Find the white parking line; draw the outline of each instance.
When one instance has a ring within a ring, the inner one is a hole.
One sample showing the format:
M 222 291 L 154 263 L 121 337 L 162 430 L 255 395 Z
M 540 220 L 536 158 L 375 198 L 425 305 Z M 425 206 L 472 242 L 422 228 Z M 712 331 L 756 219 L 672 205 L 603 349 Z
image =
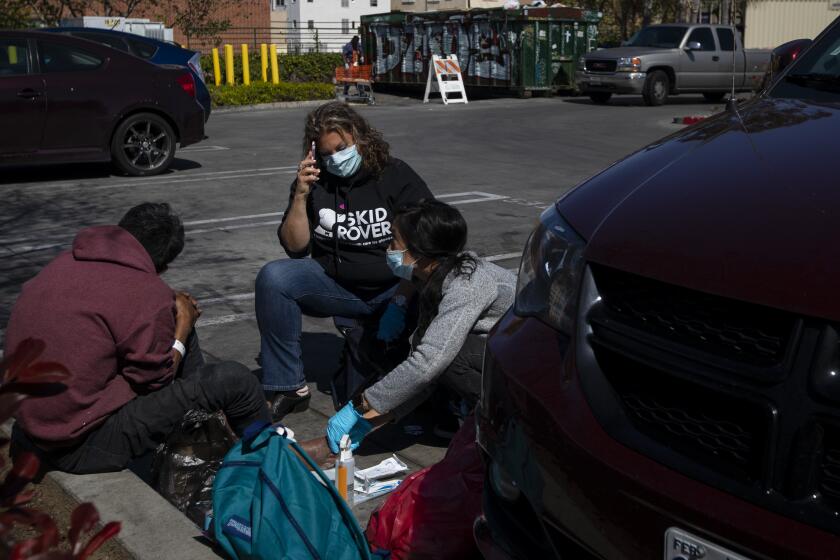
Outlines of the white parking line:
M 296 168 L 292 170 L 255 173 L 242 173 L 235 175 L 214 176 L 211 180 L 218 181 L 244 178 L 268 176 L 282 174 L 292 174 Z M 153 183 L 143 183 L 144 186 L 171 185 L 174 184 L 182 184 L 207 181 L 207 178 L 188 178 L 183 179 L 175 179 L 167 181 L 157 181 Z M 106 190 L 130 187 L 136 186 L 138 182 L 132 182 L 120 184 L 111 184 L 83 187 L 87 190 Z
M 230 148 L 222 146 L 210 145 L 197 145 L 193 146 L 187 146 L 189 147 L 179 149 L 177 153 L 185 153 L 183 152 L 192 153 L 199 152 L 218 151 L 229 150 Z
M 205 327 L 221 325 L 256 319 L 255 312 L 247 312 L 245 313 L 238 313 L 213 317 L 203 317 L 198 320 L 196 327 Z M 199 304 L 203 307 L 220 304 L 253 300 L 255 296 L 253 292 L 249 292 L 222 296 L 215 296 L 202 299 L 199 297 Z M 482 257 L 489 262 L 498 262 L 520 257 L 522 252 L 515 252 Z
M 188 236 L 217 232 L 256 228 L 280 224 L 282 220 L 265 220 L 197 229 L 190 229 L 190 226 L 243 221 L 259 218 L 275 217 L 282 218 L 283 212 L 266 213 L 188 221 L 184 223 Z M 69 246 L 69 241 L 44 242 L 43 236 L 36 239 L 30 238 L 0 239 L 0 247 L 13 255 L 35 252 Z M 460 205 L 507 200 L 507 196 L 479 191 L 468 191 L 455 193 L 447 193 L 439 195 L 435 198 L 446 200 L 453 205 Z M 171 181 L 167 183 L 200 181 L 205 179 L 186 179 L 179 181 Z
M 247 219 L 263 218 L 267 217 L 282 216 L 284 212 L 271 212 L 273 213 L 268 213 L 247 215 L 230 217 L 187 221 L 183 222 L 183 226 L 187 227 L 195 225 L 199 225 L 222 222 L 246 220 Z
M 298 166 L 283 166 L 277 167 L 260 168 L 190 173 L 183 171 L 177 171 L 167 175 L 131 180 L 115 184 L 88 184 L 75 180 L 38 184 L 23 184 L 0 185 L 0 189 L 14 189 L 25 188 L 27 192 L 40 191 L 55 189 L 90 189 L 117 188 L 148 185 L 169 184 L 173 181 L 193 181 L 200 177 L 210 180 L 223 180 L 254 176 L 253 173 L 273 172 L 269 174 L 296 170 Z M 172 179 L 172 175 L 187 175 L 180 179 Z
M 272 220 L 270 221 L 266 221 L 241 224 L 228 225 L 216 227 L 192 230 L 187 231 L 187 235 L 194 235 L 222 231 L 230 231 L 242 229 L 247 229 L 267 226 L 270 225 L 279 225 L 283 220 Z

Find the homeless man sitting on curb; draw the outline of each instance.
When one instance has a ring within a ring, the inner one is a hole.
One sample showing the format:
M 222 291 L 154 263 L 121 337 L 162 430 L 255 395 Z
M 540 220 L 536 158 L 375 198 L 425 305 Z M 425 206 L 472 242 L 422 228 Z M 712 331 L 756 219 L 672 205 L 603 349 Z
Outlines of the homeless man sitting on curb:
M 13 455 L 20 450 L 32 450 L 50 467 L 75 474 L 121 470 L 134 458 L 154 449 L 180 422 L 187 410 L 223 411 L 238 436 L 253 422 L 271 420 L 260 382 L 245 366 L 235 362 L 205 364 L 193 328 L 200 313 L 195 300 L 185 293 L 175 293 L 159 276 L 184 248 L 184 227 L 167 204 L 144 203 L 129 210 L 117 226 L 96 226 L 79 231 L 71 249 L 59 255 L 24 286 L 10 317 L 5 340 L 6 355 L 27 338 L 43 339 L 47 346 L 42 359 L 63 364 L 71 374 L 65 391 L 56 395 L 22 402 L 13 431 Z

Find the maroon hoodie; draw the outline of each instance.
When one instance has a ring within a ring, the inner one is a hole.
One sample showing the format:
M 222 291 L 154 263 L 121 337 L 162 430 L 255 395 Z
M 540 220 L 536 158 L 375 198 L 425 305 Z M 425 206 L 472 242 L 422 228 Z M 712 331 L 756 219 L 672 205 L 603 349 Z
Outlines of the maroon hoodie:
M 152 391 L 166 385 L 174 375 L 171 348 L 174 339 L 175 321 L 174 292 L 160 278 L 147 251 L 129 232 L 117 226 L 97 226 L 80 231 L 74 241 L 72 249 L 61 254 L 25 285 L 12 311 L 5 337 L 6 356 L 23 340 L 30 337 L 44 340 L 47 346 L 41 360 L 60 362 L 71 372 L 67 390 L 55 396 L 25 400 L 16 416 L 24 431 L 37 440 L 57 444 L 74 442 L 140 393 Z

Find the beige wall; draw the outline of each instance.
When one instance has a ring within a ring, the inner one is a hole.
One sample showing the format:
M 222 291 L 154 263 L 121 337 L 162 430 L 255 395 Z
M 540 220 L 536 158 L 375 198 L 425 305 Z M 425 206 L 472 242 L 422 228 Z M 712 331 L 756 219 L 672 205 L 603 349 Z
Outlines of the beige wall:
M 834 0 L 756 0 L 748 2 L 745 22 L 745 48 L 773 48 L 785 42 L 799 38 L 814 38 L 830 23 L 840 15 L 840 1 Z M 839 9 L 831 9 L 832 4 Z
M 411 13 L 422 12 L 458 10 L 464 10 L 472 8 L 493 8 L 500 7 L 504 4 L 504 0 L 415 0 L 411 1 L 399 0 L 391 0 L 391 9 L 394 11 L 413 12 Z
M 278 46 L 278 52 L 287 52 L 286 39 L 288 35 L 288 11 L 285 9 L 272 9 L 270 15 L 270 22 L 271 28 L 269 41 Z

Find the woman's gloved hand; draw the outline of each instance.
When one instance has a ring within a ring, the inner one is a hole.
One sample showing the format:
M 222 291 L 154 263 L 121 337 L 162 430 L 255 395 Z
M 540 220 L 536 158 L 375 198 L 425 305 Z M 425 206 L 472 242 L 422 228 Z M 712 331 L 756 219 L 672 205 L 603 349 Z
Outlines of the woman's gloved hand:
M 402 333 L 405 328 L 406 320 L 406 308 L 395 303 L 391 302 L 387 307 L 379 322 L 379 328 L 377 334 L 377 339 L 386 342 L 390 342 L 398 338 Z
M 331 452 L 335 454 L 340 451 L 339 446 L 342 435 L 349 434 L 352 443 L 350 448 L 355 450 L 367 434 L 372 430 L 373 426 L 356 411 L 352 403 L 349 403 L 329 419 L 327 427 L 327 439 Z

